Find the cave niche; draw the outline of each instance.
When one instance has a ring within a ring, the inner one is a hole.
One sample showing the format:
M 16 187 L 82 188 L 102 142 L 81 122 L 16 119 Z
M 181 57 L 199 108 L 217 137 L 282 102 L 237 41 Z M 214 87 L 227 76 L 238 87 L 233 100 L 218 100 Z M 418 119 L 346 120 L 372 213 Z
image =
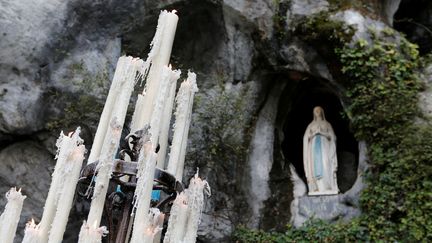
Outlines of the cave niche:
M 350 189 L 353 185 L 357 177 L 358 157 L 358 143 L 355 139 L 349 128 L 349 121 L 343 115 L 343 108 L 336 87 L 332 86 L 329 81 L 317 78 L 309 77 L 297 83 L 297 87 L 287 87 L 282 96 L 279 105 L 279 110 L 285 114 L 282 125 L 283 133 L 283 138 L 281 146 L 286 163 L 291 163 L 295 168 L 299 176 L 306 184 L 306 179 L 303 164 L 303 135 L 308 125 L 313 119 L 312 111 L 315 106 L 320 106 L 324 109 L 326 119 L 332 126 L 337 138 L 336 143 L 338 163 L 337 178 L 339 188 L 342 194 Z
M 432 45 L 430 40 L 432 36 L 432 20 L 430 17 L 432 13 L 432 2 L 429 0 L 402 0 L 397 11 L 394 16 L 394 28 L 400 32 L 404 33 L 409 41 L 415 43 L 419 46 L 419 50 L 422 55 L 432 52 Z

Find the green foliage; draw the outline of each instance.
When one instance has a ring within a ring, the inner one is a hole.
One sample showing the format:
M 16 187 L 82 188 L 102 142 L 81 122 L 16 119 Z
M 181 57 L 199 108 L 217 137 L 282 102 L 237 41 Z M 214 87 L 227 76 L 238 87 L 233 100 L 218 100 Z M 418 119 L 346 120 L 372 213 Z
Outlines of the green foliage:
M 368 229 L 361 225 L 359 220 L 354 220 L 349 223 L 344 223 L 330 224 L 321 220 L 313 220 L 306 222 L 301 228 L 295 228 L 290 225 L 287 226 L 287 230 L 283 233 L 271 232 L 267 232 L 260 230 L 251 230 L 241 226 L 236 230 L 233 236 L 236 242 L 271 243 L 300 242 L 357 242 L 359 241 L 366 242 L 370 240 L 366 232 Z
M 365 190 L 361 198 L 363 207 L 365 212 L 365 221 L 368 222 L 368 226 L 371 236 L 376 239 L 382 239 L 390 241 L 407 241 L 432 239 L 432 224 L 431 220 L 432 210 L 432 163 L 432 131 L 430 123 L 425 125 L 411 125 L 400 131 L 404 136 L 393 148 L 386 150 L 379 148 L 375 148 L 371 153 L 371 158 L 374 163 L 379 162 L 376 166 L 380 172 L 372 174 L 369 179 L 370 185 Z
M 206 161 L 207 166 L 211 167 L 215 164 L 240 162 L 246 155 L 247 149 L 245 141 L 241 140 L 250 125 L 252 117 L 248 116 L 253 112 L 246 112 L 249 107 L 247 101 L 251 94 L 249 88 L 239 89 L 233 86 L 228 90 L 222 82 L 220 84 L 204 93 L 197 93 L 194 104 L 196 115 L 192 122 L 200 124 L 199 129 L 193 129 L 194 136 L 201 138 L 192 146 L 197 149 L 192 151 L 191 156 L 197 157 L 202 161 Z
M 323 11 L 313 15 L 312 17 L 306 17 L 299 21 L 295 29 L 296 35 L 301 36 L 302 39 L 313 44 L 321 44 L 316 46 L 321 46 L 325 43 L 332 46 L 340 46 L 347 42 L 351 40 L 354 33 L 354 28 L 350 26 L 345 25 L 343 21 L 333 20 L 330 17 L 330 12 Z
M 357 139 L 365 141 L 369 146 L 369 156 L 371 168 L 367 176 L 367 186 L 360 198 L 363 215 L 349 223 L 326 224 L 320 221 L 312 221 L 297 230 L 289 226 L 285 233 L 253 231 L 241 227 L 233 235 L 238 242 L 355 242 L 362 241 L 395 242 L 432 241 L 432 126 L 426 119 L 421 123 L 415 121 L 422 117 L 418 107 L 418 93 L 423 89 L 419 74 L 422 66 L 416 45 L 411 44 L 403 37 L 394 37 L 394 32 L 388 29 L 379 34 L 371 32 L 371 41 L 360 40 L 353 44 L 332 45 L 341 64 L 341 83 L 346 89 L 346 114 L 351 122 L 352 129 Z M 323 28 L 318 26 L 317 20 L 310 20 L 309 26 L 316 29 Z M 322 34 L 338 39 L 331 31 L 321 31 Z M 315 38 L 323 38 L 318 35 L 311 34 Z
M 223 218 L 235 222 L 239 222 L 248 208 L 247 202 L 243 200 L 235 200 L 243 194 L 241 179 L 244 172 L 248 150 L 250 128 L 254 118 L 255 105 L 250 101 L 256 100 L 254 86 L 248 83 L 244 84 L 231 85 L 220 82 L 219 84 L 202 92 L 197 93 L 195 97 L 194 106 L 191 129 L 189 136 L 191 142 L 188 146 L 187 161 L 197 167 L 204 167 L 203 174 L 208 175 L 207 179 L 212 181 L 212 189 L 220 192 L 213 205 L 218 209 L 213 216 Z M 227 205 L 231 205 L 237 210 L 231 211 Z M 221 80 L 226 79 L 221 76 Z
M 391 42 L 374 37 L 370 45 L 366 40 L 359 40 L 354 47 L 348 45 L 336 50 L 343 65 L 342 72 L 346 77 L 345 85 L 348 89 L 347 96 L 351 100 L 346 111 L 358 139 L 367 140 L 370 144 L 385 143 L 389 146 L 400 140 L 403 135 L 400 131 L 410 123 L 415 115 L 419 114 L 417 106 L 417 96 L 421 87 L 418 76 L 418 54 L 417 47 L 402 38 L 399 45 L 395 40 Z
M 430 143 L 432 139 L 431 126 L 414 124 L 414 119 L 420 115 L 418 107 L 418 93 L 423 89 L 418 75 L 420 63 L 417 46 L 410 43 L 405 38 L 393 39 L 389 37 L 393 32 L 385 31 L 386 38 L 373 35 L 371 43 L 361 40 L 356 43 L 354 47 L 346 46 L 337 50 L 343 66 L 342 70 L 346 78 L 344 85 L 347 89 L 346 94 L 350 101 L 346 111 L 356 136 L 360 140 L 364 140 L 370 145 L 369 154 L 373 167 L 368 179 L 369 184 L 363 193 L 361 200 L 364 213 L 364 221 L 373 240 L 397 241 L 422 240 L 431 237 L 432 224 L 430 218 L 432 214 L 431 200 L 432 156 Z

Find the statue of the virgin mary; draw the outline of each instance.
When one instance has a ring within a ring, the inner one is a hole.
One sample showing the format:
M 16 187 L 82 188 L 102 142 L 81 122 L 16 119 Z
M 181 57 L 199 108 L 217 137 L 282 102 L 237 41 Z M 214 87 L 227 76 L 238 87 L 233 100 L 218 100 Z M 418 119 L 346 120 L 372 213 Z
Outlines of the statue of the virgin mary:
M 338 194 L 339 192 L 336 175 L 337 167 L 336 144 L 336 137 L 330 123 L 325 120 L 324 110 L 318 106 L 313 109 L 313 121 L 308 126 L 304 135 L 303 142 L 303 159 L 305 172 L 309 191 L 307 195 L 327 195 Z

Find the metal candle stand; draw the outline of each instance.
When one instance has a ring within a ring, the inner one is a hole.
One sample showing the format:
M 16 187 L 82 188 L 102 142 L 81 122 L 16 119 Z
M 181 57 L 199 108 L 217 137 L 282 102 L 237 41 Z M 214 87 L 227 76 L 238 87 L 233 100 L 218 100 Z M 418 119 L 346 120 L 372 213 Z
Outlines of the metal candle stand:
M 140 150 L 144 142 L 149 139 L 148 126 L 147 127 L 132 134 L 128 135 L 125 139 L 128 147 L 121 149 L 119 153 L 120 158 L 114 161 L 112 173 L 104 208 L 104 215 L 108 221 L 109 239 L 109 243 L 123 243 L 130 238 L 132 227 L 133 218 L 132 214 L 133 208 L 133 202 L 137 179 L 137 162 Z M 163 233 L 166 229 L 167 223 L 171 206 L 177 195 L 184 190 L 183 184 L 179 181 L 171 174 L 156 167 L 154 178 L 153 190 L 158 190 L 165 193 L 164 197 L 159 200 L 151 200 L 151 207 L 155 207 L 165 214 Z M 86 165 L 82 170 L 77 193 L 77 194 L 87 200 L 91 199 L 94 190 L 92 190 L 97 174 L 96 170 L 98 161 Z M 128 155 L 131 161 L 125 161 L 126 155 Z M 156 152 L 160 149 L 157 147 Z

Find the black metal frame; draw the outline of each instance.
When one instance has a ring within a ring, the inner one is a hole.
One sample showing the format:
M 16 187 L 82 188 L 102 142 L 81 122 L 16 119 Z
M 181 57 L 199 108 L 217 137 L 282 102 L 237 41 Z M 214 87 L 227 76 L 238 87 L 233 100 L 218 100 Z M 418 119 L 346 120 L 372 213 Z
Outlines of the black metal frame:
M 104 215 L 108 221 L 109 239 L 109 243 L 124 243 L 130 235 L 131 215 L 133 208 L 133 199 L 136 186 L 137 164 L 136 162 L 139 154 L 139 151 L 145 141 L 149 139 L 148 126 L 144 129 L 138 131 L 134 134 L 127 135 L 125 139 L 127 143 L 132 145 L 131 148 L 124 148 L 119 153 L 120 159 L 116 159 L 113 165 L 113 169 L 104 209 Z M 165 197 L 159 201 L 152 201 L 150 206 L 156 207 L 166 215 L 164 225 L 165 229 L 169 214 L 170 208 L 178 193 L 184 190 L 183 184 L 179 181 L 171 174 L 163 170 L 156 168 L 154 175 L 154 181 L 153 190 L 160 190 L 165 193 Z M 94 178 L 97 173 L 96 169 L 98 161 L 86 165 L 82 170 L 79 184 L 82 184 L 77 188 L 85 188 L 85 191 L 77 191 L 78 195 L 89 200 L 92 196 L 92 187 L 94 183 Z M 132 162 L 126 161 L 124 155 L 128 155 Z M 120 178 L 128 176 L 128 180 L 123 180 Z M 122 191 L 116 190 L 119 185 Z

